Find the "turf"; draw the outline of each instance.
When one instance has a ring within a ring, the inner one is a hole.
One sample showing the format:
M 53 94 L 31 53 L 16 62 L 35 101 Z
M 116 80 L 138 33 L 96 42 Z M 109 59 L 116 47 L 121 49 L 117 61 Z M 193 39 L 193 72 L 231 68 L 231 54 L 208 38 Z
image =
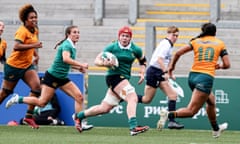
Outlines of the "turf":
M 27 126 L 0 126 L 0 144 L 240 144 L 240 131 L 225 131 L 220 137 L 216 139 L 212 138 L 210 130 L 171 130 L 165 129 L 162 131 L 158 131 L 155 129 L 151 129 L 145 133 L 140 134 L 136 136 L 130 136 L 128 128 L 97 127 L 96 127 L 89 131 L 85 131 L 82 133 L 77 132 L 74 127 L 70 126 L 41 126 L 41 128 L 37 130 L 31 128 Z

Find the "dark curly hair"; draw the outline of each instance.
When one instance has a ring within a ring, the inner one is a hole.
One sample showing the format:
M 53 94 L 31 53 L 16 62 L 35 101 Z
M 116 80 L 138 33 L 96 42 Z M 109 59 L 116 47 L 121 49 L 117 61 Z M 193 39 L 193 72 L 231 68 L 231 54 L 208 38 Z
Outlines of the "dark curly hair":
M 37 16 L 37 12 L 31 4 L 27 4 L 23 6 L 19 9 L 19 17 L 22 22 L 25 23 L 26 19 L 27 20 L 29 13 L 33 12 L 36 13 Z
M 215 24 L 211 23 L 204 23 L 201 28 L 201 30 L 202 32 L 196 37 L 191 40 L 193 40 L 197 38 L 203 37 L 206 36 L 215 36 L 216 34 L 216 28 Z

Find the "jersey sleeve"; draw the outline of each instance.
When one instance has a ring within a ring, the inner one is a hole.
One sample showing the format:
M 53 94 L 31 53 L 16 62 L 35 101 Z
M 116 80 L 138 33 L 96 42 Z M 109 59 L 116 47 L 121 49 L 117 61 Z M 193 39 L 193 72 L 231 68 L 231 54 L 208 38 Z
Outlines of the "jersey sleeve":
M 103 50 L 103 52 L 111 52 L 112 53 L 114 46 L 116 43 L 114 42 L 115 43 L 108 44 Z
M 62 50 L 65 51 L 71 52 L 72 47 L 70 46 L 72 45 L 68 45 L 67 44 L 63 45 L 63 46 Z
M 25 39 L 27 36 L 26 32 L 23 31 L 25 30 L 21 27 L 16 31 L 15 35 L 15 39 L 14 37 L 15 41 L 20 41 L 18 42 L 24 43 Z
M 134 50 L 134 54 L 137 59 L 139 59 L 143 57 L 143 53 L 141 48 L 140 47 L 132 43 L 132 45 L 134 45 L 135 49 Z
M 225 44 L 222 40 L 221 42 L 221 44 L 222 50 L 221 48 L 220 56 L 222 57 L 226 55 L 228 55 L 227 48 L 226 50 Z

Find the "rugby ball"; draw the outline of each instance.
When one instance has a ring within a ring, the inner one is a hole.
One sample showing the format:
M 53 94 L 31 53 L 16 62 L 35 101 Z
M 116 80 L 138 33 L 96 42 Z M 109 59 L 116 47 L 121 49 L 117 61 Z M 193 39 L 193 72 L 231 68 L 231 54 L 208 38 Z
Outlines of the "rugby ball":
M 109 52 L 103 52 L 102 57 L 103 60 L 106 61 L 104 60 L 110 61 L 114 63 L 114 66 L 118 67 L 119 65 L 119 63 L 117 57 L 113 54 Z

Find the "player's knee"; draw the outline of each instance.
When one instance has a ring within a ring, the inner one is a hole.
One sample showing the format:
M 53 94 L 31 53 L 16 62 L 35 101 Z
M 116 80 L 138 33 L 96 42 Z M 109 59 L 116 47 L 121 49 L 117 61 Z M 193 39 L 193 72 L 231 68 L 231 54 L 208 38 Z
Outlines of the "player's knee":
M 189 116 L 193 117 L 196 113 L 197 114 L 199 110 L 191 110 L 191 115 Z
M 0 95 L 0 105 L 11 93 L 12 95 L 13 91 L 5 88 L 2 88 Z
M 80 95 L 76 96 L 76 101 L 80 102 L 78 103 L 83 103 L 84 101 L 83 95 L 79 94 Z
M 135 93 L 135 88 L 130 84 L 127 85 L 122 89 L 120 93 L 120 97 L 123 99 L 126 99 L 126 96 L 130 95 Z
M 171 94 L 169 94 L 168 97 L 169 100 L 173 100 L 176 101 L 177 100 L 177 96 L 179 96 L 175 93 Z
M 151 103 L 152 99 L 151 98 L 143 97 L 142 98 L 142 103 L 147 104 Z
M 38 100 L 38 106 L 41 107 L 45 107 L 47 105 L 48 101 L 44 100 Z
M 5 94 L 2 94 L 6 96 L 5 97 L 9 96 L 9 95 L 13 94 L 13 90 L 10 90 L 6 88 L 2 88 L 2 92 Z
M 39 97 L 41 94 L 41 90 L 33 90 L 32 88 L 31 92 L 34 96 Z

